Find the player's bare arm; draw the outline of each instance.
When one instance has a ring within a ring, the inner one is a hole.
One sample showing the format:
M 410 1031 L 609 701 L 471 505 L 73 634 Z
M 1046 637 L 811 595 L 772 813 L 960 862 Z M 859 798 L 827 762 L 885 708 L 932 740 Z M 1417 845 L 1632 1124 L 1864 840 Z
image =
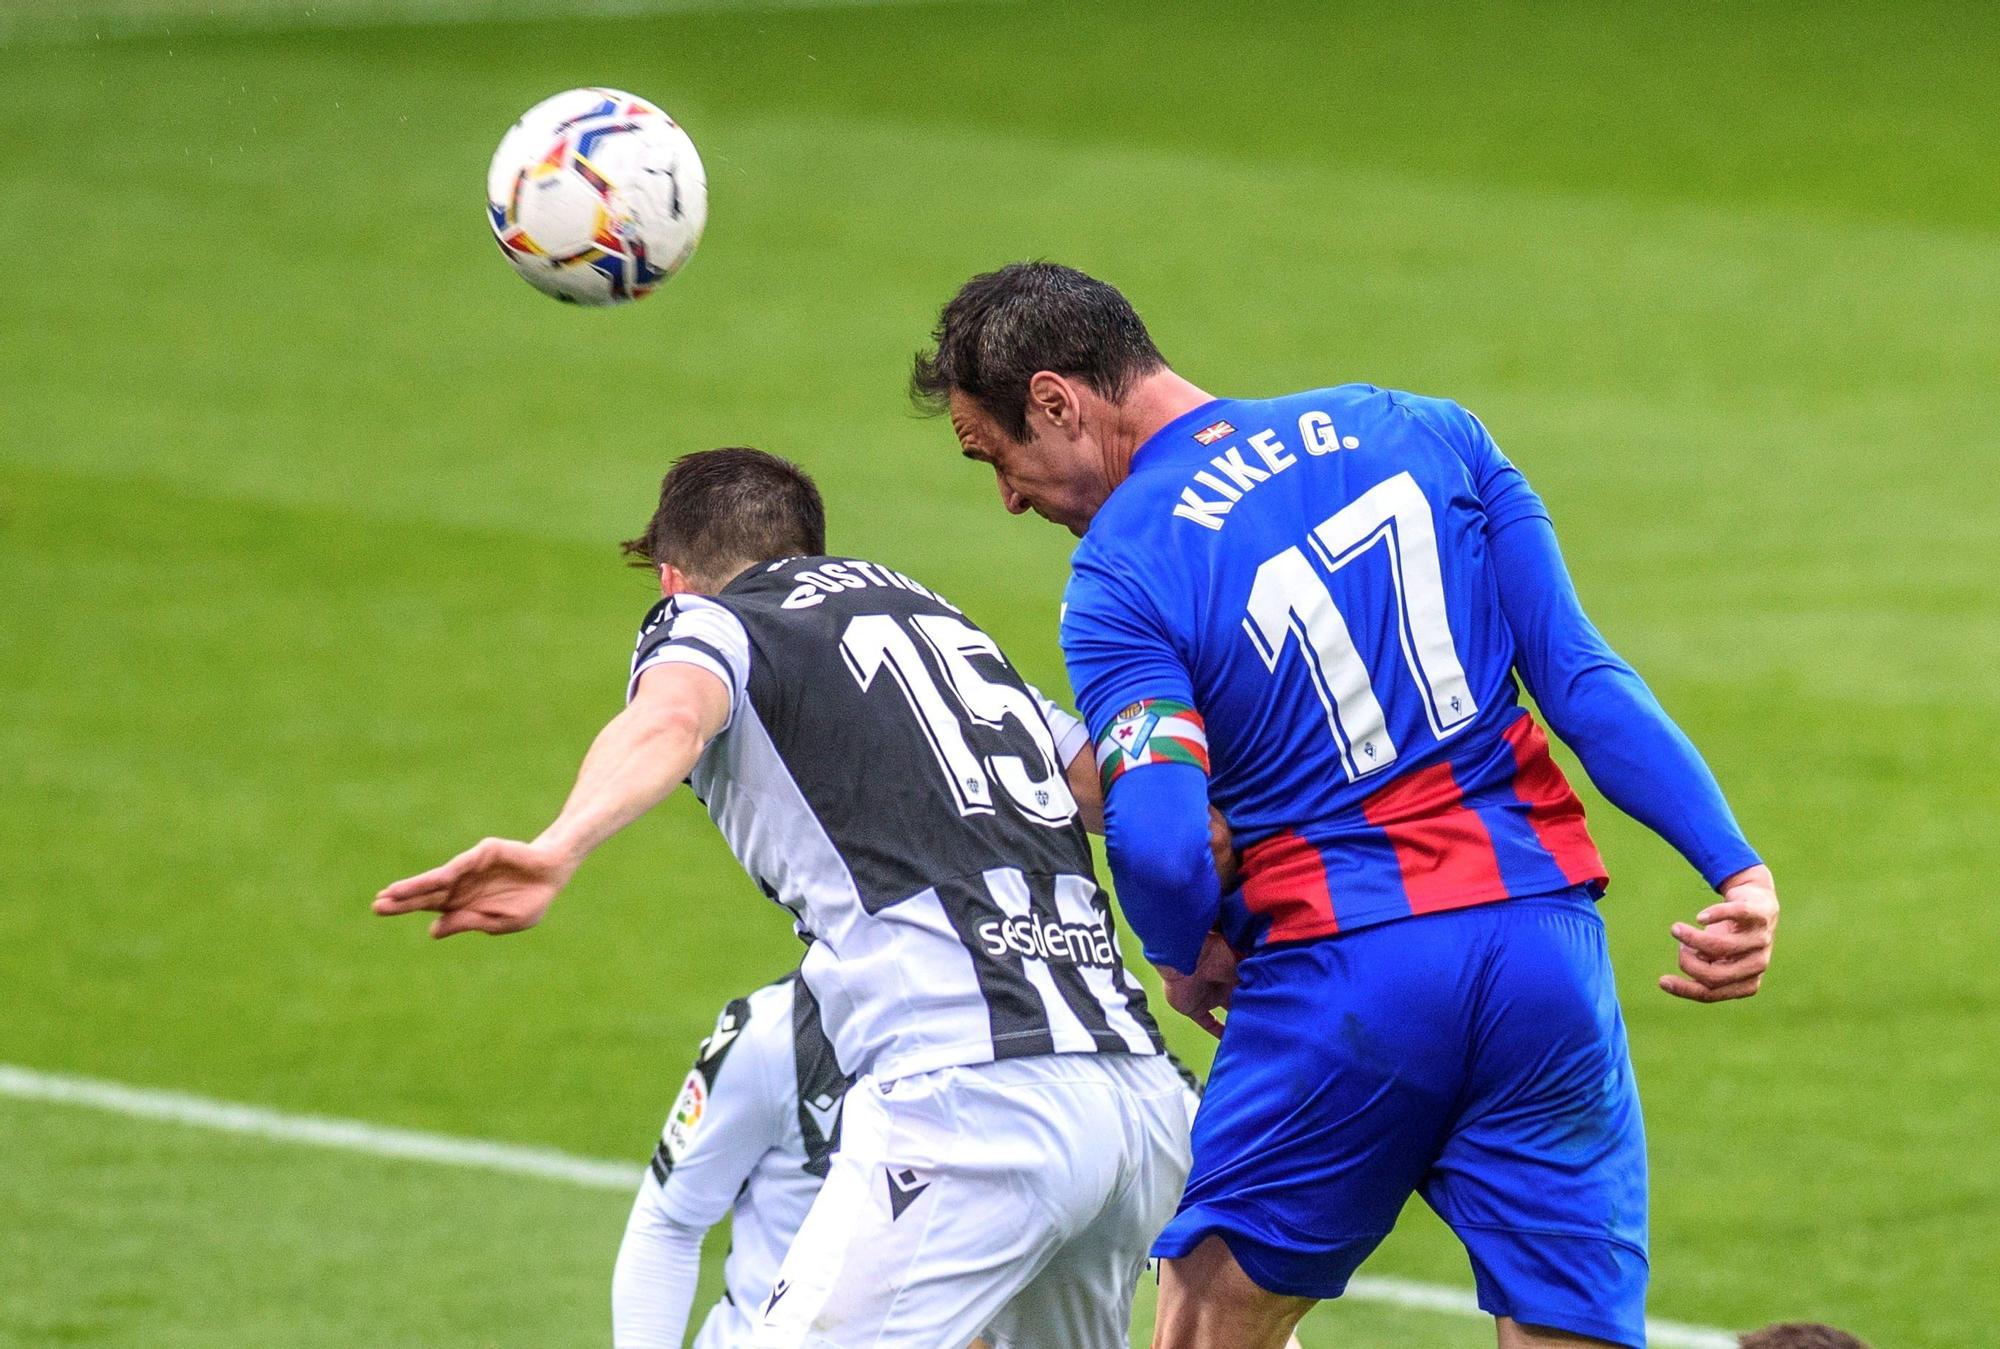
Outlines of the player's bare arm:
M 1082 748 L 1072 756 L 1065 767 L 1065 777 L 1078 807 L 1079 820 L 1087 831 L 1101 836 L 1104 832 L 1103 803 L 1096 764 L 1087 739 Z
M 386 916 L 435 910 L 430 935 L 440 938 L 474 930 L 496 935 L 526 930 L 538 923 L 584 859 L 602 843 L 664 800 L 685 778 L 709 740 L 725 725 L 728 713 L 728 692 L 716 676 L 692 666 L 667 664 L 646 672 L 632 701 L 602 729 L 586 755 L 569 798 L 557 818 L 532 843 L 490 837 L 438 867 L 385 887 L 374 900 L 374 913 Z

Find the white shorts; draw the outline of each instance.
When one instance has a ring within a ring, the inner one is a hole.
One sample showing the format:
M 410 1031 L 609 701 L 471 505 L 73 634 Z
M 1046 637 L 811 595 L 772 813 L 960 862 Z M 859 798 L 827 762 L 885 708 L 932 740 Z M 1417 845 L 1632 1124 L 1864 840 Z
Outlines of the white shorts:
M 956 1349 L 982 1334 L 998 1349 L 1127 1349 L 1132 1298 L 1154 1239 L 1173 1213 L 1189 1166 L 1187 1089 L 1164 1056 L 1065 1054 L 938 1070 L 879 1083 L 864 1077 L 847 1094 L 840 1150 L 758 1316 L 754 1349 Z

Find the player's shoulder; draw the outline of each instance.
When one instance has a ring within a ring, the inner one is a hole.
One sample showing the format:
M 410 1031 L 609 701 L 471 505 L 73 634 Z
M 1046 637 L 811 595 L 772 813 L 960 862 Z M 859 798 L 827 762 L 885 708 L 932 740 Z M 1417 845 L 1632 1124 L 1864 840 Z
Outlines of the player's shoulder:
M 701 1044 L 700 1060 L 714 1076 L 727 1062 L 749 1060 L 765 1061 L 779 1055 L 788 1059 L 792 1049 L 796 979 L 794 973 L 729 1001 L 718 1014 L 713 1033 Z M 738 1071 L 729 1076 L 740 1081 L 763 1074 Z
M 689 593 L 681 593 L 654 601 L 640 622 L 636 644 L 638 648 L 645 648 L 650 641 L 663 639 L 676 631 L 712 624 L 728 625 L 734 617 L 728 606 L 713 598 Z
M 1366 447 L 1402 456 L 1450 456 L 1470 466 L 1490 452 L 1490 438 L 1476 416 L 1451 398 L 1365 383 L 1351 383 L 1284 396 L 1271 402 L 1273 422 L 1290 430 L 1300 451 L 1312 458 Z
M 1461 454 L 1484 435 L 1484 428 L 1473 413 L 1453 399 L 1401 390 L 1384 390 L 1387 406 L 1391 413 Z
M 1349 441 L 1362 439 L 1370 430 L 1383 428 L 1383 424 L 1414 424 L 1431 433 L 1453 438 L 1472 416 L 1453 399 L 1365 382 L 1348 382 L 1284 395 L 1247 404 L 1243 421 L 1265 423 L 1282 439 L 1294 442 L 1298 448 L 1318 455 L 1357 447 Z
M 635 648 L 643 648 L 651 638 L 660 633 L 670 622 L 673 615 L 673 601 L 669 598 L 662 598 L 651 605 L 639 624 Z
M 638 695 L 641 677 L 655 666 L 668 663 L 690 663 L 710 671 L 728 687 L 733 700 L 741 694 L 751 666 L 750 643 L 742 622 L 725 606 L 703 595 L 679 594 L 655 602 L 642 620 L 634 646 L 626 694 L 628 700 Z
M 799 984 L 797 972 L 793 971 L 749 993 L 744 999 L 751 1016 L 761 1024 L 790 1024 L 796 1003 Z

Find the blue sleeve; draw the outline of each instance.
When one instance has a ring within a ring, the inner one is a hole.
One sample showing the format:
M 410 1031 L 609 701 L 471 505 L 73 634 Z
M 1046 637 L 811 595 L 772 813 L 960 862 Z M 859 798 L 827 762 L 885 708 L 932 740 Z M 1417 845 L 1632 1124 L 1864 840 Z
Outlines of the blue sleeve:
M 1501 607 L 1516 642 L 1516 669 L 1556 735 L 1578 754 L 1591 780 L 1613 804 L 1664 838 L 1712 885 L 1760 861 L 1742 833 L 1709 767 L 1633 668 L 1613 651 L 1584 613 L 1542 501 L 1472 415 L 1454 404 L 1412 399 L 1413 411 L 1444 433 L 1469 470 L 1486 515 L 1490 565 L 1497 580 Z
M 1065 595 L 1060 626 L 1060 640 L 1079 715 L 1095 740 L 1100 737 L 1119 710 L 1147 698 L 1165 698 L 1193 704 L 1192 679 L 1170 626 L 1147 594 L 1100 560 L 1087 545 L 1079 548 Z
M 1190 763 L 1151 762 L 1130 771 L 1106 775 L 1105 828 L 1107 856 L 1120 905 L 1151 963 L 1186 971 L 1193 969 L 1204 940 L 1218 919 L 1221 893 L 1209 847 L 1207 772 Z M 1080 714 L 1098 746 L 1110 745 L 1109 733 L 1121 710 L 1153 700 L 1192 705 L 1192 682 L 1176 643 L 1147 597 L 1124 585 L 1080 550 L 1064 608 L 1060 638 Z M 1112 752 L 1100 748 L 1100 764 Z
M 1155 965 L 1192 973 L 1208 932 L 1215 927 L 1220 913 L 1221 889 L 1210 849 L 1208 775 L 1190 764 L 1160 763 L 1120 776 L 1105 801 L 1106 849 L 1114 886 L 1126 919 L 1141 941 L 1146 958 Z

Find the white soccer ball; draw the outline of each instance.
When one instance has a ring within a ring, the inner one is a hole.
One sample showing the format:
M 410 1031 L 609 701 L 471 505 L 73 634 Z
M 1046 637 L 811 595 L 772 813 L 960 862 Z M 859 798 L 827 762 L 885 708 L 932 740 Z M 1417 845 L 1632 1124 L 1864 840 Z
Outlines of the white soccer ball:
M 610 305 L 642 298 L 685 265 L 701 237 L 707 214 L 705 171 L 692 140 L 670 116 L 648 101 L 612 88 L 583 88 L 558 94 L 535 105 L 506 133 L 492 160 L 488 180 L 489 220 L 502 251 L 514 268 L 535 287 L 562 301 L 586 305 Z

